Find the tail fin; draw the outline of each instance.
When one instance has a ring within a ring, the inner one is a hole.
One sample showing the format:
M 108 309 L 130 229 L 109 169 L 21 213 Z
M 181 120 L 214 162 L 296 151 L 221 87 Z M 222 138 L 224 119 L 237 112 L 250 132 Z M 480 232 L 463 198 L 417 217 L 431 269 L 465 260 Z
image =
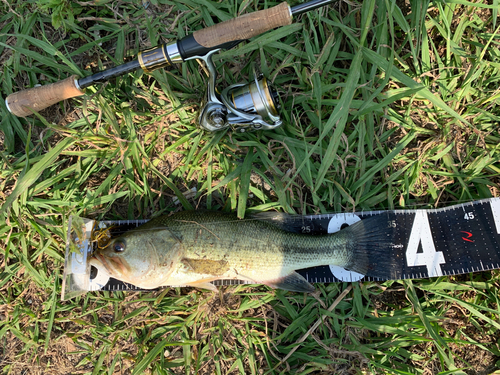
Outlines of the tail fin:
M 395 228 L 388 225 L 388 220 L 385 220 L 384 215 L 377 215 L 365 219 L 343 230 L 344 231 L 349 231 L 353 234 L 348 236 L 349 240 L 348 247 L 352 252 L 351 262 L 344 267 L 347 269 L 368 276 L 387 280 L 392 279 L 400 279 L 405 266 L 405 255 L 403 252 L 403 248 L 395 246 Z

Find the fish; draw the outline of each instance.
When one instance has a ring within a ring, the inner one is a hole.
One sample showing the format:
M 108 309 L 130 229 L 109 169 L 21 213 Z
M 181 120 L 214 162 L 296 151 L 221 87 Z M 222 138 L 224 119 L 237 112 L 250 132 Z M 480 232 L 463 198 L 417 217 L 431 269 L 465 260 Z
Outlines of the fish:
M 286 231 L 280 223 L 280 215 L 256 214 L 247 219 L 241 220 L 235 214 L 210 211 L 182 211 L 169 216 L 160 216 L 109 241 L 107 245 L 96 250 L 93 256 L 111 277 L 144 289 L 153 289 L 164 286 L 188 286 L 212 290 L 217 290 L 212 281 L 224 279 L 232 279 L 254 284 L 264 284 L 271 287 L 298 292 L 312 292 L 316 289 L 296 270 L 323 265 L 335 265 L 368 276 L 386 279 L 393 277 L 396 264 L 391 264 L 390 252 L 393 242 L 393 234 L 386 222 L 377 215 L 359 221 L 333 234 L 312 235 Z

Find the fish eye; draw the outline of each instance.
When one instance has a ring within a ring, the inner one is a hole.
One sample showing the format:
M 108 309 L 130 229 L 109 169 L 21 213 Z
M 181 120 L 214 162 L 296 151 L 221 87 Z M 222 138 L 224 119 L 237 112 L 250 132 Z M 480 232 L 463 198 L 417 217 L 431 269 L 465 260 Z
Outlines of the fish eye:
M 121 240 L 116 240 L 113 245 L 113 249 L 116 253 L 120 253 L 124 251 L 125 251 L 126 247 L 125 241 Z

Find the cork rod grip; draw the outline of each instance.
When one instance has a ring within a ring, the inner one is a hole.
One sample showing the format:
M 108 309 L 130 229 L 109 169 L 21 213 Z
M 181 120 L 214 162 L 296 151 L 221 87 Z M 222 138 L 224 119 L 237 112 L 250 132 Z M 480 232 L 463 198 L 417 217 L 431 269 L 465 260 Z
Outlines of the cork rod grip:
M 14 93 L 8 96 L 5 101 L 10 112 L 16 116 L 23 117 L 30 115 L 34 112 L 37 112 L 63 100 L 83 95 L 85 93 L 76 86 L 77 75 L 74 75 L 61 81 L 46 85 L 32 88 Z
M 285 2 L 274 7 L 267 9 L 247 14 L 204 29 L 195 31 L 193 35 L 197 43 L 206 48 L 211 48 L 229 42 L 248 39 L 261 34 L 269 30 L 282 26 L 291 24 L 292 20 L 292 16 L 290 6 Z

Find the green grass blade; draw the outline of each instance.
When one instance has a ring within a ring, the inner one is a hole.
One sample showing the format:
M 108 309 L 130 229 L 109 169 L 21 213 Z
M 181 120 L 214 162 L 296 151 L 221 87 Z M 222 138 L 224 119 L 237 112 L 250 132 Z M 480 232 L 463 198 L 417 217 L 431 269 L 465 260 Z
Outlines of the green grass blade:
M 244 218 L 245 212 L 247 207 L 247 203 L 248 195 L 250 184 L 250 179 L 252 168 L 252 162 L 254 158 L 255 154 L 254 155 L 253 147 L 249 147 L 245 158 L 242 167 L 240 177 L 240 190 L 239 194 L 238 203 L 237 215 L 240 219 Z
M 441 98 L 430 92 L 430 90 L 415 81 L 395 68 L 392 68 L 392 77 L 406 86 L 411 89 L 418 89 L 418 95 L 428 100 L 438 108 L 446 112 L 463 123 L 470 126 L 471 124 L 445 103 Z M 388 61 L 382 58 L 374 52 L 366 48 L 362 48 L 362 51 L 365 58 L 372 63 L 380 67 L 382 70 L 387 71 L 391 66 Z
M 48 152 L 34 165 L 28 170 L 21 180 L 17 181 L 17 183 L 11 194 L 6 199 L 0 210 L 0 214 L 5 213 L 16 199 L 32 185 L 33 185 L 42 174 L 58 157 L 62 151 L 69 147 L 74 143 L 74 139 L 70 138 L 66 138 L 62 140 L 53 148 Z

